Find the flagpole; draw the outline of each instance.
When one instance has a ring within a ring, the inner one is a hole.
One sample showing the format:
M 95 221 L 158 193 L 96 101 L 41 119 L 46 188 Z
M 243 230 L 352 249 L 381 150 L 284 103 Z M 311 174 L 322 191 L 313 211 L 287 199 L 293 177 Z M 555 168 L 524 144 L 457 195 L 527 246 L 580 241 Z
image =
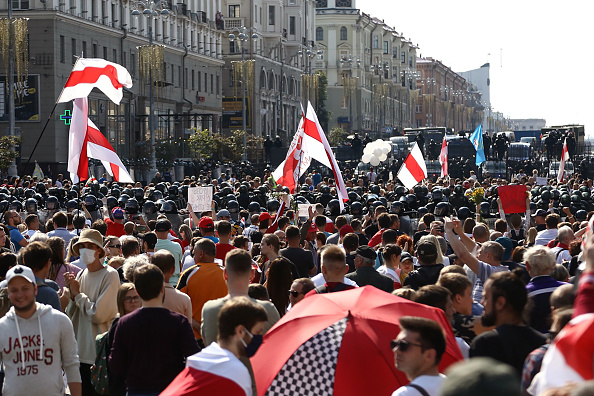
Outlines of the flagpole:
M 26 170 L 30 163 L 32 157 L 35 152 L 46 129 L 53 115 L 65 88 L 65 84 L 62 88 L 61 92 L 56 101 L 51 111 L 41 132 L 28 158 L 28 160 L 23 169 L 23 174 L 26 174 Z M 71 74 L 74 69 L 81 58 L 77 58 L 72 70 Z

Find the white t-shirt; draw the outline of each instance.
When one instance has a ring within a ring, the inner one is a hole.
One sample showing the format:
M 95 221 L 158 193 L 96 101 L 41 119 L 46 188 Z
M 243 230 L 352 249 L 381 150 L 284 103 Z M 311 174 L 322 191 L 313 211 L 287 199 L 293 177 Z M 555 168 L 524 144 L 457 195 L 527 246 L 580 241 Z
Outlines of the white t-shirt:
M 421 387 L 431 396 L 436 396 L 440 395 L 442 386 L 445 380 L 446 376 L 442 374 L 437 375 L 439 376 L 433 376 L 423 375 L 418 377 L 414 379 L 411 383 L 417 385 Z M 402 386 L 392 393 L 392 396 L 422 396 L 422 394 L 416 389 L 410 386 Z
M 313 281 L 315 287 L 322 286 L 326 283 L 325 278 L 324 278 L 322 273 L 320 273 L 310 279 Z M 343 281 L 344 284 L 351 285 L 355 287 L 359 286 L 353 281 L 345 277 Z
M 538 233 L 535 240 L 535 245 L 541 245 L 545 246 L 552 240 L 554 240 L 557 236 L 558 230 L 555 228 L 551 229 L 546 229 L 542 231 L 538 232 Z

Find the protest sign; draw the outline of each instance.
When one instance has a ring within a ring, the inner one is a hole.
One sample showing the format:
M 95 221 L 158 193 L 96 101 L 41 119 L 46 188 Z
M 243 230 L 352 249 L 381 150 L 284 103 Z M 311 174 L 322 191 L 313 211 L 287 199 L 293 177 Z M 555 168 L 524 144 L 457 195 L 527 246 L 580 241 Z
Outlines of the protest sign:
M 197 213 L 211 210 L 212 201 L 213 197 L 213 191 L 212 187 L 189 187 L 188 190 L 188 201 L 192 207 L 192 210 Z

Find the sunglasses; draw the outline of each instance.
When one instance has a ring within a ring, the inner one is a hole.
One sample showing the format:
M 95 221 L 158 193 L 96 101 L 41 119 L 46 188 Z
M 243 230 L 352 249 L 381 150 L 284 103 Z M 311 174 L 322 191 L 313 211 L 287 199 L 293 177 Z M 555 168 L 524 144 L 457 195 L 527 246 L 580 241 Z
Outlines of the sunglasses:
M 121 244 L 116 244 L 118 245 L 110 245 L 107 247 L 111 248 L 115 248 L 119 249 L 121 248 Z
M 300 294 L 304 294 L 301 292 L 296 291 L 292 290 L 289 290 L 290 297 L 291 295 L 293 298 L 297 298 Z
M 140 301 L 140 297 L 138 296 L 126 296 L 128 297 L 124 297 L 124 301 L 127 302 L 136 302 Z
M 424 349 L 425 347 L 424 345 L 420 344 L 411 343 L 405 340 L 399 340 L 401 341 L 393 340 L 390 343 L 391 349 L 393 350 L 397 348 L 402 352 L 406 352 L 409 348 L 411 346 L 415 346 L 420 347 Z

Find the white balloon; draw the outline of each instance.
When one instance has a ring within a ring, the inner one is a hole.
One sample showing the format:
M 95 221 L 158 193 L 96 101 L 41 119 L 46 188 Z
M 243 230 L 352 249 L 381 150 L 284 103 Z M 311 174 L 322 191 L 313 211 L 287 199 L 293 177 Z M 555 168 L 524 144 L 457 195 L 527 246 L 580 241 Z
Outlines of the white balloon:
M 381 148 L 375 148 L 373 152 L 373 155 L 377 157 L 379 157 L 383 152 Z
M 385 153 L 383 154 L 379 157 L 379 160 L 383 162 L 384 161 L 386 161 L 387 157 L 387 156 Z
M 371 157 L 370 162 L 371 165 L 375 166 L 379 165 L 380 161 L 380 160 L 377 156 L 373 155 L 375 156 Z
M 391 147 L 384 146 L 383 145 L 382 150 L 383 154 L 386 155 L 387 155 L 388 152 L 389 154 L 390 148 Z
M 368 163 L 369 163 L 372 156 L 371 154 L 364 154 L 362 157 L 362 162 L 367 164 Z
M 374 150 L 370 145 L 371 144 L 367 144 L 363 151 L 364 154 L 372 154 Z

